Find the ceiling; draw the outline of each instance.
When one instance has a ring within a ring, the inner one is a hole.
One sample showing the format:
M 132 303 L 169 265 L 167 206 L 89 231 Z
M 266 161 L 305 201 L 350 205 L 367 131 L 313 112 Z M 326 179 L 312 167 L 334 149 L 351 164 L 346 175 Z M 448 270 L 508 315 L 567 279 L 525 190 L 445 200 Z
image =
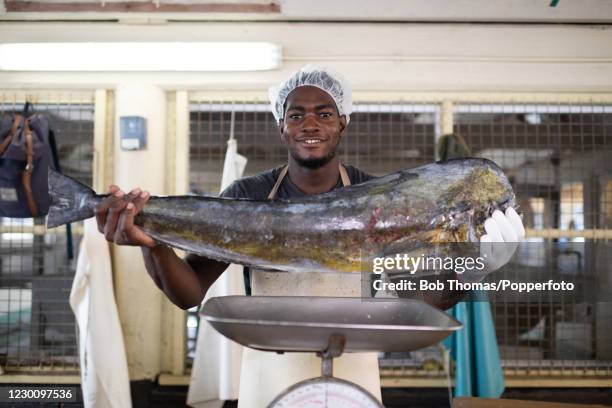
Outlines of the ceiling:
M 0 21 L 74 20 L 79 21 L 104 20 L 139 20 L 143 22 L 178 21 L 242 20 L 255 21 L 342 21 L 403 22 L 528 23 L 545 23 L 608 24 L 612 22 L 612 1 L 604 0 L 384 0 L 179 0 L 0 0 Z

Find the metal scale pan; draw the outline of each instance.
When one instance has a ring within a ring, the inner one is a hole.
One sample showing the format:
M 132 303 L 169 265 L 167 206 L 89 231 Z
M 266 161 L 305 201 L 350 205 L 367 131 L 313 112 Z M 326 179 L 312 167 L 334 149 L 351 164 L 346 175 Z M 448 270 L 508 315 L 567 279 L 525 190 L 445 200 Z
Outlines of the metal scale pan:
M 244 346 L 267 351 L 320 352 L 328 350 L 330 337 L 340 335 L 345 339 L 343 352 L 365 352 L 369 351 L 390 352 L 412 351 L 435 344 L 462 327 L 460 323 L 445 313 L 421 301 L 412 299 L 384 299 L 333 297 L 227 296 L 213 298 L 207 301 L 201 311 L 206 320 L 220 333 Z

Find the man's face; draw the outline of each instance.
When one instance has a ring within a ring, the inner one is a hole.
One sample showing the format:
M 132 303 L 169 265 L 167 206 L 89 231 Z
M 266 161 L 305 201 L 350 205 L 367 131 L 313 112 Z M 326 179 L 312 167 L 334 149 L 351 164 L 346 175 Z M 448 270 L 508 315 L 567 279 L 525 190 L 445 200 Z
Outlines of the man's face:
M 286 146 L 292 158 L 302 166 L 315 169 L 323 166 L 335 157 L 337 147 L 346 126 L 346 120 L 344 116 L 340 117 L 334 101 L 329 94 L 316 87 L 310 86 L 303 86 L 295 89 L 288 96 L 285 103 L 285 112 L 284 119 L 280 121 L 281 138 Z

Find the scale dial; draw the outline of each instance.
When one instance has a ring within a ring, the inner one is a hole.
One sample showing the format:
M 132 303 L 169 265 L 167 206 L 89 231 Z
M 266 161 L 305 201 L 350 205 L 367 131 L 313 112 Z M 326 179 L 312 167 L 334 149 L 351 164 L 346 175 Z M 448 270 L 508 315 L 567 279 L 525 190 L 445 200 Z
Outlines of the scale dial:
M 319 377 L 300 382 L 292 386 L 275 398 L 268 406 L 268 408 L 384 408 L 373 396 L 360 386 L 350 382 L 336 378 Z

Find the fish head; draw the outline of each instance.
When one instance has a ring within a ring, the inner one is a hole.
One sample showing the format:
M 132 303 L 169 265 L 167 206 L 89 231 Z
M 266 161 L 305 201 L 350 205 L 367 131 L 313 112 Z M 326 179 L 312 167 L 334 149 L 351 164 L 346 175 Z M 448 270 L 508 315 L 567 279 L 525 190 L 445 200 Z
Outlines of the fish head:
M 461 171 L 463 175 L 450 184 L 442 196 L 440 201 L 445 208 L 443 221 L 444 226 L 441 230 L 451 237 L 450 241 L 461 242 L 478 242 L 480 237 L 484 232 L 484 221 L 491 216 L 496 209 L 503 212 L 510 207 L 519 212 L 515 195 L 510 182 L 500 167 L 492 161 L 485 159 L 461 159 Z M 453 163 L 453 159 L 446 163 Z

